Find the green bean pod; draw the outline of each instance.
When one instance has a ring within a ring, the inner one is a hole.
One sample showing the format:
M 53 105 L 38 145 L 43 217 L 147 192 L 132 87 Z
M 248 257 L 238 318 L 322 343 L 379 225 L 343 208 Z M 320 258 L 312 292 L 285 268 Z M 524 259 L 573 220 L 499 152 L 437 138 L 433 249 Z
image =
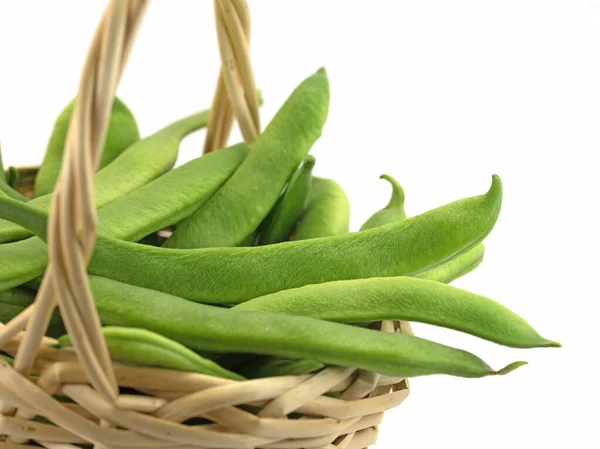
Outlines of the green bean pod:
M 469 273 L 479 266 L 483 260 L 485 251 L 483 243 L 480 243 L 470 250 L 451 259 L 439 265 L 427 269 L 419 273 L 413 274 L 413 277 L 445 283 L 449 283 Z
M 322 370 L 325 366 L 323 363 L 312 360 L 293 360 L 270 357 L 259 357 L 250 361 L 238 370 L 245 377 L 250 379 L 283 376 L 293 376 L 309 374 Z
M 208 119 L 209 111 L 203 111 L 178 120 L 148 137 L 138 141 L 133 144 L 110 164 L 96 174 L 94 189 L 94 197 L 97 208 L 101 208 L 115 200 L 132 192 L 167 172 L 174 166 L 178 155 L 181 140 L 192 132 L 206 126 Z M 31 233 L 16 224 L 0 219 L 0 243 L 9 242 L 29 237 Z M 51 195 L 47 194 L 31 200 L 28 204 L 45 211 L 49 210 Z
M 0 195 L 6 196 L 19 201 L 25 202 L 29 202 L 29 199 L 21 194 L 17 191 L 11 187 L 2 179 L 0 179 Z
M 494 174 L 491 187 L 486 194 L 456 201 L 403 221 L 360 232 L 340 236 L 245 248 L 211 248 L 188 250 L 175 250 L 130 243 L 99 234 L 89 268 L 91 273 L 112 278 L 123 282 L 169 293 L 195 301 L 218 304 L 234 304 L 281 290 L 332 281 L 377 277 L 408 276 L 422 272 L 469 250 L 482 241 L 492 230 L 501 209 L 502 191 L 500 178 Z M 26 204 L 0 197 L 0 216 L 10 213 L 12 218 L 22 224 L 38 220 L 36 232 L 44 239 L 45 233 L 38 231 L 47 224 Z M 0 251 L 0 286 L 24 273 L 12 269 L 13 260 L 4 257 L 2 245 Z M 22 268 L 30 264 L 38 268 L 39 261 L 31 259 L 31 255 L 23 251 L 18 258 Z M 29 271 L 30 278 L 20 280 L 22 283 L 41 275 L 44 263 L 40 272 Z M 29 217 L 20 216 L 29 211 Z
M 297 241 L 325 237 L 339 236 L 348 233 L 350 220 L 350 206 L 348 198 L 338 183 L 330 179 L 313 177 L 307 205 L 296 227 L 293 239 Z
M 251 310 L 298 316 L 306 316 L 331 321 L 346 323 L 369 322 L 385 320 L 399 320 L 419 322 L 443 327 L 467 333 L 508 347 L 525 348 L 559 346 L 556 342 L 543 338 L 521 317 L 492 299 L 435 281 L 405 277 L 390 277 L 331 282 L 282 291 L 254 299 L 233 308 L 240 310 Z
M 14 189 L 16 189 L 19 181 L 19 172 L 17 168 L 13 166 L 9 166 L 7 170 L 6 171 L 6 181 L 8 185 Z
M 151 182 L 127 195 L 105 206 L 98 211 L 99 231 L 116 238 L 131 241 L 136 241 L 151 233 L 172 225 L 189 216 L 203 204 L 232 176 L 248 155 L 248 147 L 241 143 L 194 159 L 172 170 Z
M 7 177 L 5 173 L 4 163 L 3 161 L 1 143 L 0 145 L 0 182 L 2 182 L 7 183 L 8 181 Z
M 90 276 L 90 283 L 101 320 L 104 325 L 142 328 L 157 333 L 180 343 L 195 351 L 236 352 L 249 352 L 286 358 L 314 360 L 330 365 L 349 366 L 395 376 L 410 377 L 435 374 L 446 374 L 464 377 L 478 377 L 509 372 L 524 363 L 518 362 L 496 372 L 484 362 L 473 354 L 410 335 L 384 333 L 367 329 L 304 317 L 281 315 L 265 312 L 233 310 L 195 303 L 157 291 L 142 288 L 95 276 Z
M 322 69 L 303 81 L 292 93 L 265 129 L 251 145 L 249 155 L 236 172 L 217 193 L 190 217 L 179 224 L 164 246 L 168 248 L 186 248 L 229 247 L 236 246 L 261 224 L 277 201 L 285 185 L 320 135 L 327 116 L 329 103 L 329 87 L 326 72 Z
M 64 150 L 66 142 L 68 129 L 75 104 L 75 99 L 66 106 L 57 119 L 50 137 L 45 155 L 36 177 L 35 184 L 35 197 L 48 194 L 53 191 L 61 169 Z M 113 103 L 104 146 L 98 168 L 103 168 L 111 162 L 127 148 L 140 139 L 140 136 L 137 123 L 131 111 L 119 98 L 115 97 Z
M 9 184 L 9 181 L 6 176 L 3 162 L 1 145 L 0 148 L 0 195 L 9 197 L 20 201 L 27 202 L 30 200 L 22 195 Z
M 491 188 L 486 194 L 457 201 L 397 223 L 393 223 L 370 230 L 340 236 L 248 248 L 216 248 L 189 250 L 175 250 L 147 247 L 99 236 L 89 269 L 93 273 L 128 283 L 158 290 L 196 301 L 219 304 L 234 304 L 281 290 L 336 280 L 397 276 L 418 273 L 469 250 L 485 238 L 492 229 L 500 211 L 502 192 L 500 179 L 494 175 Z
M 164 228 L 191 214 L 219 188 L 235 171 L 248 153 L 247 147 L 242 143 L 198 158 L 175 169 L 133 192 L 114 201 L 98 211 L 99 232 L 121 239 L 136 241 L 151 233 Z M 36 236 L 26 240 L 0 245 L 0 291 L 19 285 L 42 274 L 47 262 L 46 244 Z M 0 202 L 0 216 L 24 224 L 38 235 L 45 236 L 47 212 L 28 206 L 21 206 L 12 200 L 3 197 L 4 204 Z
M 36 292 L 25 288 L 20 287 L 8 291 L 0 292 L 0 322 L 7 323 L 32 304 L 35 300 Z M 64 324 L 59 314 L 56 310 L 50 320 L 48 329 L 45 335 L 53 338 L 57 338 L 66 332 Z
M 119 362 L 141 366 L 153 366 L 197 373 L 237 380 L 245 380 L 242 376 L 223 368 L 213 361 L 206 359 L 179 343 L 154 332 L 145 329 L 111 326 L 102 328 L 102 332 L 106 341 L 109 352 L 112 359 Z M 64 335 L 59 338 L 59 347 L 71 347 L 72 343 L 69 335 Z
M 263 228 L 260 233 L 259 244 L 264 245 L 282 242 L 288 239 L 304 207 L 309 192 L 315 160 L 314 156 L 308 155 L 304 160 L 304 162 L 291 179 L 286 190 L 276 204 L 270 214 L 265 221 Z
M 394 178 L 389 175 L 384 174 L 379 177 L 389 182 L 392 188 L 392 195 L 387 205 L 382 209 L 373 214 L 362 226 L 360 229 L 361 231 L 374 228 L 393 222 L 401 221 L 407 218 L 407 216 L 404 208 L 405 196 L 403 188 Z

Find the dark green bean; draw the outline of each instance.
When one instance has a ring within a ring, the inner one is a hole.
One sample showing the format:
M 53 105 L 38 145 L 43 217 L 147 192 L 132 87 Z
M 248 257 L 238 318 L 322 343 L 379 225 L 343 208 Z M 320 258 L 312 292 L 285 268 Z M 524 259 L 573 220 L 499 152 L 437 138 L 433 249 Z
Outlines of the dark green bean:
M 272 355 L 285 358 L 316 360 L 326 364 L 355 367 L 394 376 L 410 377 L 434 374 L 446 374 L 464 377 L 480 377 L 495 374 L 503 374 L 519 366 L 524 362 L 512 364 L 501 370 L 495 371 L 473 354 L 410 335 L 385 333 L 362 328 L 308 318 L 251 311 L 240 311 L 194 303 L 168 294 L 129 285 L 96 276 L 90 276 L 90 283 L 101 320 L 105 325 L 135 327 L 149 330 L 169 338 L 197 351 L 234 352 L 250 351 L 257 354 Z
M 70 121 L 74 109 L 75 99 L 65 107 L 56 120 L 52 133 L 50 137 L 44 159 L 39 169 L 35 182 L 35 197 L 50 194 L 53 190 L 59 175 Z M 99 164 L 99 168 L 103 168 L 111 162 L 127 148 L 140 139 L 137 123 L 131 111 L 119 98 L 115 97 L 113 102 L 109 124 L 107 130 L 105 143 Z
M 261 224 L 277 201 L 285 185 L 308 152 L 315 141 L 319 138 L 327 116 L 329 101 L 329 88 L 326 72 L 322 69 L 301 83 L 289 97 L 266 128 L 250 146 L 249 155 L 236 172 L 217 193 L 190 217 L 178 225 L 171 237 L 166 241 L 164 246 L 171 248 L 229 247 L 237 245 Z
M 100 208 L 132 192 L 169 171 L 174 165 L 178 156 L 179 146 L 182 139 L 192 132 L 207 125 L 209 111 L 203 111 L 177 121 L 160 130 L 152 135 L 133 144 L 114 161 L 96 174 L 94 189 L 95 207 Z M 0 219 L 0 243 L 9 242 L 29 237 L 31 233 L 21 227 Z M 32 200 L 28 204 L 45 211 L 49 210 L 51 195 L 44 195 Z
M 254 299 L 232 309 L 252 310 L 299 316 L 306 316 L 331 321 L 349 323 L 389 320 L 399 320 L 420 322 L 448 328 L 463 332 L 507 346 L 522 348 L 560 346 L 555 342 L 543 338 L 521 317 L 502 305 L 488 298 L 435 281 L 405 277 L 389 277 L 330 282 L 282 291 Z
M 492 185 L 486 194 L 460 200 L 397 223 L 393 223 L 370 230 L 340 236 L 245 248 L 213 248 L 189 250 L 172 250 L 125 242 L 99 234 L 89 268 L 90 272 L 124 282 L 165 292 L 196 301 L 219 304 L 234 304 L 281 290 L 337 280 L 414 275 L 472 249 L 490 233 L 500 212 L 502 194 L 501 179 L 494 175 Z M 12 270 L 13 259 L 4 257 L 4 244 L 0 249 L 0 282 L 17 278 L 19 273 Z M 0 217 L 11 204 L 10 200 L 0 198 Z M 20 202 L 13 219 L 19 219 L 20 212 L 31 208 Z M 45 220 L 39 220 L 33 212 L 30 217 L 21 221 L 38 220 L 41 228 L 46 226 Z M 43 271 L 43 264 L 40 272 L 29 271 L 30 278 L 21 279 L 21 283 L 33 279 Z M 19 257 L 25 265 L 31 258 L 27 252 L 21 252 Z
M 20 287 L 8 291 L 0 292 L 0 322 L 7 323 L 33 303 L 36 295 L 35 291 Z M 63 321 L 56 310 L 51 318 L 48 330 L 46 331 L 46 335 L 53 338 L 57 338 L 66 332 Z
M 387 205 L 382 209 L 374 214 L 364 223 L 360 229 L 361 231 L 378 227 L 379 226 L 394 222 L 401 221 L 407 218 L 407 216 L 404 208 L 405 196 L 403 188 L 394 178 L 389 175 L 383 174 L 379 179 L 385 179 L 391 184 L 392 190 L 392 195 Z
M 5 173 L 2 156 L 2 150 L 0 145 L 0 195 L 8 196 L 9 197 L 20 201 L 27 202 L 30 200 L 21 194 L 10 185 Z
M 294 240 L 298 241 L 323 237 L 329 237 L 342 235 L 348 233 L 349 229 L 350 215 L 350 205 L 347 197 L 339 184 L 330 179 L 313 177 L 306 208 L 296 227 L 294 235 Z
M 199 373 L 236 380 L 245 380 L 242 376 L 227 370 L 210 360 L 206 359 L 179 343 L 154 332 L 145 329 L 111 326 L 102 328 L 103 333 L 111 358 L 116 361 L 141 366 L 152 366 Z M 72 343 L 69 335 L 64 335 L 58 339 L 61 347 L 71 347 Z
M 304 160 L 304 162 L 291 179 L 285 191 L 267 218 L 260 232 L 259 243 L 263 245 L 277 243 L 288 240 L 291 233 L 304 207 L 311 186 L 312 172 L 315 162 L 315 158 L 309 154 Z
M 316 372 L 326 367 L 323 363 L 311 360 L 293 360 L 270 357 L 259 357 L 252 360 L 238 370 L 244 376 L 250 379 L 281 376 L 296 375 L 303 375 Z

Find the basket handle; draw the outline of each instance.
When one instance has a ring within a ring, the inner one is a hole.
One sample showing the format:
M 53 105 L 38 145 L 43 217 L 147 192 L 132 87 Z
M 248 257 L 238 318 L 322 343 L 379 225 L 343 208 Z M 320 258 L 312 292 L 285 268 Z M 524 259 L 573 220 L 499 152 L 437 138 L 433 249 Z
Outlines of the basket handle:
M 103 146 L 115 92 L 130 53 L 144 13 L 148 5 L 148 0 L 111 0 L 96 31 L 84 65 L 68 133 L 61 172 L 53 195 L 48 222 L 49 262 L 34 304 L 2 329 L 1 341 L 5 341 L 27 326 L 25 335 L 16 355 L 14 369 L 27 374 L 33 365 L 54 308 L 58 304 L 75 351 L 93 388 L 112 403 L 116 402 L 118 388 L 87 277 L 87 268 L 96 240 L 97 220 L 93 194 L 93 179 Z M 248 56 L 249 15 L 246 0 L 215 0 L 217 31 L 223 66 L 221 71 L 213 105 L 218 112 L 211 113 L 212 133 L 219 138 L 210 145 L 225 143 L 234 116 L 238 119 L 245 140 L 250 143 L 259 133 L 258 98 Z
M 249 56 L 250 24 L 250 17 L 246 0 L 215 0 L 214 5 L 216 24 L 216 29 L 222 65 L 219 75 L 208 124 L 204 150 L 204 154 L 226 146 L 231 131 L 234 114 L 245 142 L 249 144 L 257 138 L 260 131 L 259 102 L 255 80 Z

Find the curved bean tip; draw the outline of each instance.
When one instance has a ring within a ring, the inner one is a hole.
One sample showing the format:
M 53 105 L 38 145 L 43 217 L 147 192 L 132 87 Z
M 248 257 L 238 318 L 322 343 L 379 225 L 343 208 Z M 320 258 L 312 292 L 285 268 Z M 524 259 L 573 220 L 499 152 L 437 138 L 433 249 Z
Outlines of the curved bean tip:
M 544 343 L 539 347 L 548 347 L 561 348 L 562 346 L 563 345 L 559 342 L 551 340 L 544 339 Z
M 497 371 L 493 371 L 489 374 L 496 375 L 505 375 L 523 366 L 528 364 L 528 362 L 524 361 L 518 361 L 512 363 L 501 369 Z
M 497 174 L 493 174 L 492 177 L 492 183 L 489 190 L 488 191 L 488 195 L 501 195 L 502 193 L 502 183 L 501 179 Z
M 385 180 L 391 184 L 392 188 L 392 196 L 390 202 L 387 207 L 402 207 L 405 201 L 405 193 L 403 188 L 397 180 L 388 174 L 383 174 L 378 178 Z
M 327 76 L 327 73 L 325 67 L 320 67 L 317 71 L 316 73 L 319 74 Z
M 311 155 L 307 155 L 304 159 L 304 166 L 310 168 L 315 166 L 316 161 L 315 157 Z

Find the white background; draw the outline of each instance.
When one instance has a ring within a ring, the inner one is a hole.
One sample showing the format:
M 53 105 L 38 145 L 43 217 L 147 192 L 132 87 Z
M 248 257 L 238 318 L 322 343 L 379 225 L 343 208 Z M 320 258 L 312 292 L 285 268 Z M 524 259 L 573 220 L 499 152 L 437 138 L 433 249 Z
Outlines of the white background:
M 455 284 L 494 298 L 526 317 L 545 336 L 563 342 L 563 349 L 512 350 L 456 333 L 415 324 L 418 335 L 473 351 L 495 367 L 523 358 L 531 364 L 505 377 L 469 380 L 438 376 L 413 379 L 410 399 L 388 414 L 380 430 L 379 449 L 474 448 L 598 448 L 597 346 L 598 248 L 600 190 L 597 182 L 600 130 L 600 1 L 568 0 L 308 1 L 250 1 L 253 29 L 251 56 L 265 103 L 261 116 L 265 125 L 295 86 L 322 65 L 328 69 L 332 92 L 330 114 L 322 138 L 315 144 L 316 174 L 338 180 L 352 201 L 352 230 L 388 201 L 389 186 L 378 178 L 381 173 L 393 174 L 405 187 L 407 212 L 412 215 L 460 198 L 486 192 L 494 172 L 502 177 L 505 191 L 502 215 L 487 242 L 486 262 L 475 272 Z M 23 1 L 0 1 L 0 137 L 6 165 L 33 164 L 40 162 L 56 115 L 74 95 L 84 54 L 106 1 Z M 134 111 L 144 136 L 173 120 L 210 105 L 219 64 L 211 1 L 152 1 L 118 94 Z M 180 162 L 199 156 L 204 135 L 200 132 L 183 143 Z

